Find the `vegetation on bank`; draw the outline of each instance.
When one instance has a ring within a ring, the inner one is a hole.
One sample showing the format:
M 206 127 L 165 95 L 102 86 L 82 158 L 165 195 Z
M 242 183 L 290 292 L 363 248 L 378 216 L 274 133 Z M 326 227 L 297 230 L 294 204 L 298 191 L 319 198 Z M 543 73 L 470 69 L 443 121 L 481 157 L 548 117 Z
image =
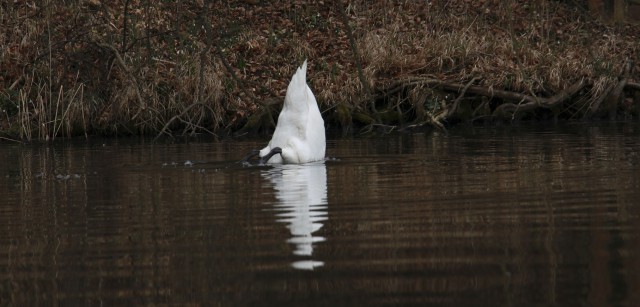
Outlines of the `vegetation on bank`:
M 609 24 L 592 17 L 579 7 L 556 1 L 497 0 L 477 1 L 350 1 L 260 0 L 192 1 L 108 0 L 50 1 L 12 1 L 0 5 L 0 138 L 28 140 L 92 134 L 126 134 L 167 135 L 201 133 L 238 134 L 272 130 L 291 75 L 306 57 L 309 61 L 308 82 L 315 93 L 328 128 L 348 130 L 440 128 L 459 122 L 535 119 L 639 118 L 640 110 L 640 26 L 632 24 Z

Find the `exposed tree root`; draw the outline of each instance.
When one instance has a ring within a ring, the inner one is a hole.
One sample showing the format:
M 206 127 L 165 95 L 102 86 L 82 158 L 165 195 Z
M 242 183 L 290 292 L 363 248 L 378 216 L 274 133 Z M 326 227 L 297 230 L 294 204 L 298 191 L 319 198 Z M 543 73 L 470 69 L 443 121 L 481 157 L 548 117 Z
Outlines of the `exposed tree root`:
M 582 79 L 580 80 L 564 90 L 549 98 L 542 98 L 531 96 L 514 93 L 511 93 L 510 97 L 519 96 L 521 97 L 517 104 L 510 102 L 504 103 L 497 107 L 493 113 L 494 117 L 509 117 L 513 119 L 517 112 L 525 112 L 534 110 L 538 108 L 550 108 L 562 103 L 562 102 L 566 101 L 572 97 L 582 89 L 583 89 L 586 84 L 586 80 Z M 506 97 L 498 96 L 497 97 L 507 100 Z
M 465 84 L 450 82 L 430 77 L 428 78 L 413 78 L 395 82 L 377 91 L 376 101 L 391 101 L 395 100 L 408 101 L 409 99 L 400 99 L 396 97 L 407 96 L 410 90 L 422 87 L 458 95 L 455 100 L 444 102 L 442 107 L 435 112 L 426 112 L 423 119 L 417 118 L 418 122 L 399 128 L 401 130 L 419 127 L 429 124 L 439 129 L 445 129 L 444 122 L 457 116 L 457 112 L 463 104 L 463 98 L 476 104 L 469 107 L 474 111 L 466 118 L 460 118 L 464 120 L 474 120 L 483 108 L 485 114 L 480 116 L 498 120 L 502 119 L 513 120 L 526 113 L 531 113 L 541 110 L 557 110 L 553 113 L 569 112 L 570 106 L 578 100 L 589 105 L 584 109 L 583 116 L 589 118 L 603 114 L 606 110 L 611 119 L 615 119 L 618 107 L 622 106 L 627 93 L 632 97 L 634 92 L 640 92 L 640 84 L 624 78 L 603 91 L 596 95 L 592 92 L 593 82 L 585 78 L 581 78 L 570 86 L 548 97 L 538 96 L 474 85 L 473 84 L 481 78 L 476 77 Z M 424 109 L 425 98 L 421 98 L 417 101 L 412 101 L 409 107 L 415 109 Z M 484 102 L 478 102 L 480 98 L 484 98 Z M 573 114 L 563 114 L 569 118 Z M 630 112 L 628 108 L 622 111 Z M 375 124 L 389 124 L 384 122 Z

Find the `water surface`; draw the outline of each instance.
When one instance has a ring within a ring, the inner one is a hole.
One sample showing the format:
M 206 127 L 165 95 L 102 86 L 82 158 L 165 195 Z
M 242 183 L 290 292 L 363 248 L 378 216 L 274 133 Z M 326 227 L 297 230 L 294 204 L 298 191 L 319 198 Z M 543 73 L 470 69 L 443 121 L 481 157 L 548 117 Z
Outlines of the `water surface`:
M 547 127 L 460 128 L 444 133 L 391 134 L 372 137 L 329 138 L 327 148 L 328 161 L 301 165 L 245 167 L 235 162 L 247 152 L 264 144 L 265 140 L 225 140 L 203 139 L 189 142 L 155 143 L 142 139 L 79 140 L 27 145 L 0 143 L 0 305 L 386 305 L 425 305 L 458 306 L 485 305 L 632 306 L 639 301 L 640 277 L 640 124 L 616 124 L 603 126 L 570 125 Z

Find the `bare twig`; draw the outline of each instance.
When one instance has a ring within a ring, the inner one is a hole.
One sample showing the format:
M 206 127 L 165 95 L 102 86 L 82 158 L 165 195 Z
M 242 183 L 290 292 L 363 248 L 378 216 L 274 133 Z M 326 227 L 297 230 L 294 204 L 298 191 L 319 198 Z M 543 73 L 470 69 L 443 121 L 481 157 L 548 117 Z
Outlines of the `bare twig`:
M 117 62 L 124 71 L 134 85 L 135 94 L 140 106 L 140 110 L 146 110 L 146 104 L 142 98 L 137 80 L 131 72 L 117 49 L 112 45 L 104 43 L 97 43 L 98 46 L 104 48 L 111 50 L 116 58 Z M 137 114 L 133 117 L 133 118 L 137 117 Z
M 19 140 L 7 137 L 0 136 L 0 140 L 4 140 L 8 141 L 15 142 L 23 144 L 25 142 L 23 142 Z
M 200 102 L 195 102 L 187 107 L 179 114 L 172 117 L 163 127 L 158 134 L 154 139 L 154 141 L 158 139 L 165 131 L 176 119 L 180 119 L 182 122 L 182 117 L 193 108 L 196 106 L 202 106 L 208 109 L 209 109 L 210 112 L 214 113 L 212 109 L 208 106 L 207 105 Z M 212 135 L 216 135 L 215 134 L 206 129 L 202 129 L 212 134 Z M 194 124 L 192 123 L 188 122 L 190 124 Z
M 234 68 L 230 65 L 226 59 L 222 50 L 218 44 L 214 44 L 214 49 L 216 54 L 226 69 L 230 74 L 232 78 L 240 88 L 240 90 L 244 93 L 253 101 L 258 105 L 263 106 L 263 105 L 252 92 L 247 90 L 242 81 L 236 74 Z
M 469 87 L 479 79 L 481 79 L 478 77 L 473 77 L 465 86 L 460 92 L 460 93 L 456 100 L 455 100 L 453 105 L 449 110 L 446 115 L 446 117 L 450 117 L 451 116 L 456 112 L 462 98 L 465 94 Z
M 629 89 L 637 91 L 640 91 L 640 83 L 632 82 L 627 82 L 625 86 L 625 89 Z
M 584 119 L 591 116 L 596 113 L 596 112 L 599 108 L 601 104 L 610 94 L 614 89 L 613 85 L 607 87 L 604 91 L 596 100 L 592 101 L 584 115 Z

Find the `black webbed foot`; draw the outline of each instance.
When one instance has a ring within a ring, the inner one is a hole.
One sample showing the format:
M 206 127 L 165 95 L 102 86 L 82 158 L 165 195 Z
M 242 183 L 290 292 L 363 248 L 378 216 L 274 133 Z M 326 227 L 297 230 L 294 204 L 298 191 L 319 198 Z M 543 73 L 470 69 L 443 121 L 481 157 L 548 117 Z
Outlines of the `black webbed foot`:
M 260 159 L 260 164 L 266 164 L 273 155 L 278 154 L 282 154 L 282 149 L 279 147 L 274 147 L 269 153 Z

